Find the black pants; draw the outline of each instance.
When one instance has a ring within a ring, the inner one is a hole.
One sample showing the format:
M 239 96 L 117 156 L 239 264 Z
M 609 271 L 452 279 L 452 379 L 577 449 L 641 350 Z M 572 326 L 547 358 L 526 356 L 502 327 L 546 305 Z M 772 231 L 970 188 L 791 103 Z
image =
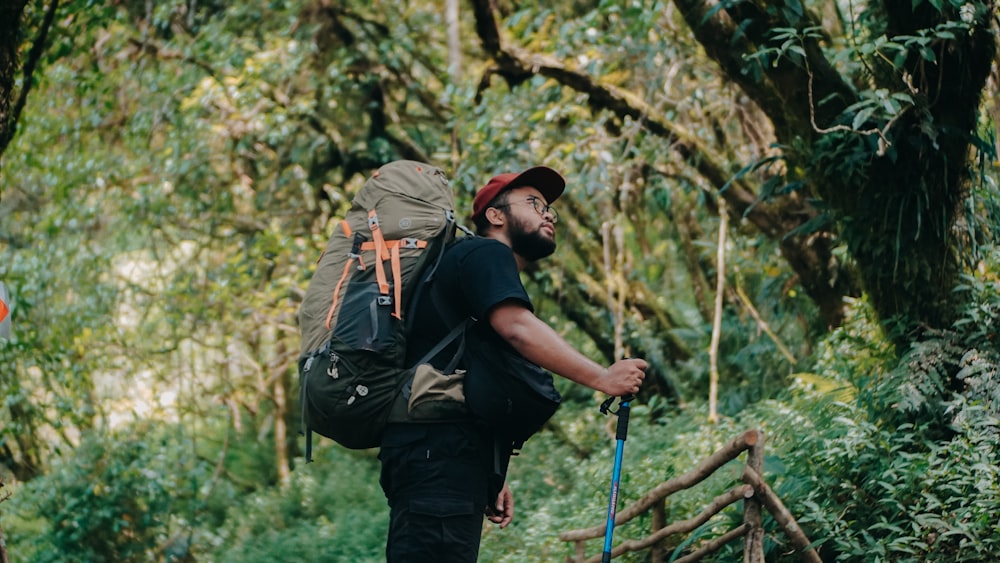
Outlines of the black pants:
M 380 482 L 390 507 L 390 522 L 385 556 L 388 563 L 474 563 L 478 557 L 484 510 L 488 503 L 496 500 L 491 485 L 493 470 L 492 440 L 473 425 L 456 423 L 418 424 L 393 424 L 387 428 L 379 455 L 382 465 Z

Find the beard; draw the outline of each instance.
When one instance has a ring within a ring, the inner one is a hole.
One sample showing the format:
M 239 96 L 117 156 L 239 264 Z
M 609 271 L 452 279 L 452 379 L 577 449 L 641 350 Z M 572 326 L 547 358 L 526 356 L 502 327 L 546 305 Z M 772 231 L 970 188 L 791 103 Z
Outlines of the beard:
M 525 228 L 522 222 L 518 221 L 513 224 L 509 234 L 511 243 L 512 250 L 530 263 L 549 256 L 554 253 L 556 246 L 555 238 L 548 238 L 541 231 L 541 226 L 534 230 L 529 230 Z

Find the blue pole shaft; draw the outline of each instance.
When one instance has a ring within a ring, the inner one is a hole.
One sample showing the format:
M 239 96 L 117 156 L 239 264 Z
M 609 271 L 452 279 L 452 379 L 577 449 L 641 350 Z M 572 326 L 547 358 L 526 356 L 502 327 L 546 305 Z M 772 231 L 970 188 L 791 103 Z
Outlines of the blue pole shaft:
M 603 553 L 602 562 L 607 563 L 611 561 L 611 554 L 613 539 L 613 531 L 615 523 L 617 502 L 620 479 L 621 464 L 623 453 L 623 441 L 618 439 L 617 443 L 614 469 L 611 487 Z
M 606 526 L 604 548 L 602 556 L 602 563 L 609 563 L 611 559 L 613 536 L 616 514 L 624 446 L 626 438 L 629 415 L 629 400 L 622 400 L 620 405 L 619 416 L 616 432 L 616 449 L 609 503 L 608 515 Z

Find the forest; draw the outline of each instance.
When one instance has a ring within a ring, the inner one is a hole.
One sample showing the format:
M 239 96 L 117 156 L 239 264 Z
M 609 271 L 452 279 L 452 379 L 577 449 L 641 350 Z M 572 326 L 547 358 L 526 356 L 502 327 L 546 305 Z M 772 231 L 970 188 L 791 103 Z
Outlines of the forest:
M 474 192 L 495 174 L 544 164 L 562 172 L 569 184 L 558 202 L 557 252 L 521 274 L 538 316 L 598 364 L 637 356 L 650 362 L 643 388 L 633 402 L 618 507 L 631 506 L 659 484 L 686 473 L 742 433 L 759 429 L 766 440 L 760 474 L 810 542 L 807 549 L 826 562 L 979 562 L 1000 560 L 1000 6 L 996 0 L 259 0 L 4 0 L 0 5 L 0 279 L 8 294 L 10 334 L 0 338 L 0 555 L 8 562 L 275 561 L 383 561 L 389 510 L 379 484 L 378 450 L 351 450 L 321 439 L 307 465 L 298 403 L 299 307 L 320 254 L 360 186 L 381 165 L 401 158 L 431 163 L 449 175 L 461 221 L 468 219 Z M 615 445 L 614 419 L 597 408 L 607 397 L 558 377 L 563 406 L 513 460 L 509 476 L 517 514 L 507 529 L 484 523 L 481 562 L 565 561 L 576 551 L 561 533 L 605 524 Z M 701 483 L 614 530 L 616 543 L 646 537 L 659 519 L 687 520 L 741 480 L 741 462 L 733 459 Z M 716 541 L 745 518 L 739 502 L 690 529 L 614 561 L 674 561 Z M 805 551 L 771 512 L 763 513 L 763 560 L 800 561 Z M 744 540 L 714 547 L 704 561 L 742 561 Z M 586 541 L 587 556 L 601 553 L 600 539 Z

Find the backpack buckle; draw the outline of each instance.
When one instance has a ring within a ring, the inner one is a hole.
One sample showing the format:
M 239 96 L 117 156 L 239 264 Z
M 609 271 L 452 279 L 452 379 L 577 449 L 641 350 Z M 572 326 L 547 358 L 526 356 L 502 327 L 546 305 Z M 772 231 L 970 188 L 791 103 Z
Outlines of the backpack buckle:
M 392 297 L 384 295 L 378 295 L 376 301 L 378 305 L 383 306 L 388 306 L 392 305 Z
M 418 239 L 414 238 L 404 238 L 402 241 L 402 248 L 407 249 L 418 249 Z

